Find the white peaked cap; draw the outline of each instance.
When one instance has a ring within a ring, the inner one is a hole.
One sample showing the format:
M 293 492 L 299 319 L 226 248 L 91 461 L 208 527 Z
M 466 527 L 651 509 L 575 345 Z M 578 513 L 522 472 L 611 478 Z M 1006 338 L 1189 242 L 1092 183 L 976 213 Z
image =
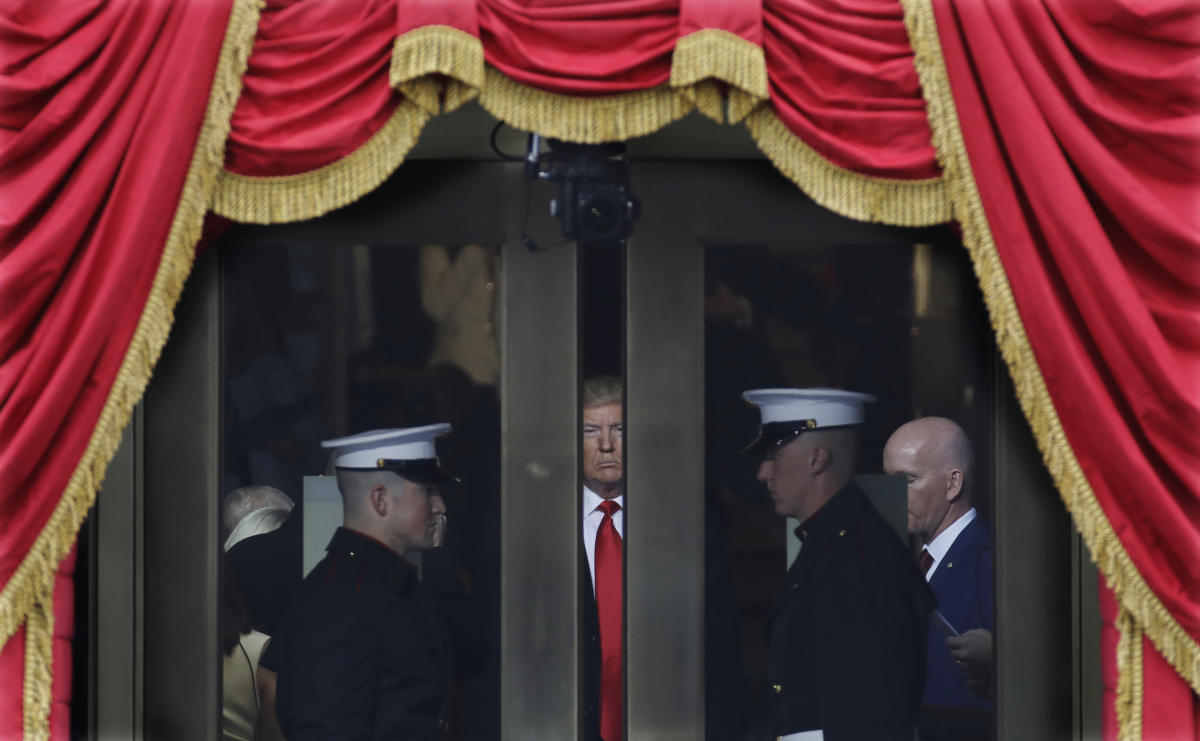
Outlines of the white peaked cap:
M 812 429 L 862 424 L 865 419 L 864 404 L 876 401 L 875 397 L 868 394 L 829 388 L 796 389 L 792 388 L 752 389 L 743 393 L 743 398 L 760 409 L 761 421 L 764 425 L 778 422 L 813 421 Z
M 336 448 L 334 465 L 339 468 L 365 469 L 382 467 L 380 461 L 406 461 L 432 459 L 437 459 L 435 439 L 451 431 L 451 425 L 446 422 L 418 427 L 375 430 L 322 442 L 322 448 Z

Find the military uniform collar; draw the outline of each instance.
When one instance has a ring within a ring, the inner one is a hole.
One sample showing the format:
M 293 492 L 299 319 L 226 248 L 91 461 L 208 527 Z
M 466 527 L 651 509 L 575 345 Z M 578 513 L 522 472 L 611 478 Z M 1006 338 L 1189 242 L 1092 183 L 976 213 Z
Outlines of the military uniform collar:
M 398 588 L 403 588 L 409 580 L 415 578 L 415 567 L 404 558 L 394 552 L 378 540 L 355 530 L 340 526 L 335 532 L 326 550 L 332 554 L 360 562 L 383 578 L 385 582 L 393 584 Z
M 798 526 L 795 531 L 798 538 L 806 545 L 816 540 L 822 540 L 839 535 L 844 535 L 846 524 L 852 521 L 865 496 L 852 480 L 839 491 L 815 513 Z

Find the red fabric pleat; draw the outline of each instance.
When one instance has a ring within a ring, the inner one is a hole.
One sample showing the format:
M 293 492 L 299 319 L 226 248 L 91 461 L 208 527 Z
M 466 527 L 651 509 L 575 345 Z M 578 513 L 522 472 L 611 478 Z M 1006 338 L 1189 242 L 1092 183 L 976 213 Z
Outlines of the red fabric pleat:
M 927 116 L 900 3 L 895 0 L 764 0 L 764 51 L 769 80 L 771 108 L 790 131 L 832 163 L 871 176 L 901 179 L 935 178 L 942 174 L 935 158 Z
M 32 0 L 0 20 L 0 99 L 17 101 L 4 109 L 0 141 L 0 450 L 0 584 L 6 581 L 30 548 L 59 499 L 86 446 L 141 314 L 172 222 L 203 119 L 231 3 L 43 3 Z
M 669 0 L 479 0 L 480 37 L 483 43 L 486 61 L 512 79 L 554 93 L 583 96 L 609 95 L 646 89 L 666 82 L 669 78 L 671 57 L 678 31 L 678 1 Z
M 261 13 L 258 33 L 243 80 L 243 92 L 231 120 L 232 128 L 226 151 L 226 170 L 247 176 L 279 176 L 306 172 L 337 161 L 356 150 L 384 126 L 399 102 L 389 84 L 389 68 L 396 31 L 396 3 L 391 0 L 362 0 L 358 2 L 330 2 L 326 0 L 271 0 Z
M 600 695 L 600 734 L 604 741 L 621 741 L 623 733 L 623 545 L 621 536 L 617 533 L 612 517 L 621 507 L 616 501 L 607 500 L 598 505 L 604 514 L 597 533 L 595 552 L 595 572 L 596 596 L 602 660 Z
M 1155 595 L 1193 641 L 1200 641 L 1200 229 L 1200 167 L 1200 25 L 1196 3 L 1185 0 L 1091 4 L 1065 0 L 1034 4 L 992 0 L 964 3 L 935 0 L 936 19 L 964 139 L 990 227 L 1028 337 L 1069 444 L 1118 539 Z

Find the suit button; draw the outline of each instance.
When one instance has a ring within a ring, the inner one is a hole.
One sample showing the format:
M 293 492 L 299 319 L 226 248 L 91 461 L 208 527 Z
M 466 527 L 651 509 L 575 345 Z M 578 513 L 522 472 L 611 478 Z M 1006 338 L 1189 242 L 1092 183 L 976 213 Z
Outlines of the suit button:
M 781 694 L 783 690 L 782 685 L 778 684 L 773 684 L 772 689 L 775 694 Z

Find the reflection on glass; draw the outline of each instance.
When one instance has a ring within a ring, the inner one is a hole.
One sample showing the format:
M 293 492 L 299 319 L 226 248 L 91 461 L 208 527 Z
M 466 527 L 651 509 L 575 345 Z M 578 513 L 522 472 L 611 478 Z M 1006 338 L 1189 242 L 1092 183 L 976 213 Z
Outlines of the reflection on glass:
M 907 480 L 885 475 L 884 446 L 898 427 L 916 418 L 934 416 L 952 419 L 977 450 L 989 450 L 992 438 L 991 345 L 981 301 L 964 252 L 954 244 L 847 245 L 780 243 L 708 245 L 706 252 L 705 331 L 706 477 L 726 527 L 749 685 L 747 702 L 752 718 L 767 717 L 773 691 L 768 682 L 767 632 L 771 609 L 798 546 L 793 521 L 785 526 L 755 475 L 760 461 L 740 455 L 741 448 L 758 433 L 758 413 L 740 398 L 746 389 L 782 387 L 831 387 L 865 392 L 876 396 L 863 427 L 858 481 L 899 535 L 903 533 L 916 560 L 925 538 L 912 530 Z M 963 625 L 954 627 L 967 638 L 946 639 L 945 626 L 929 628 L 930 682 L 949 682 L 934 664 L 948 662 L 958 694 L 948 702 L 934 683 L 926 686 L 922 719 L 938 714 L 970 720 L 950 726 L 922 722 L 921 739 L 990 737 L 992 663 L 978 658 L 989 651 L 992 625 L 992 589 L 990 545 L 971 550 L 978 577 L 969 581 L 979 596 L 964 613 L 937 581 L 952 574 L 964 580 L 966 558 L 944 557 L 939 569 L 930 569 L 933 590 Z M 982 455 L 963 474 L 977 521 L 968 534 L 989 531 L 992 462 Z M 968 510 L 963 497 L 954 510 Z
M 288 246 L 234 249 L 222 257 L 222 356 L 225 395 L 222 416 L 223 493 L 267 487 L 295 505 L 281 516 L 265 514 L 265 506 L 238 513 L 231 506 L 223 537 L 233 534 L 224 571 L 233 637 L 275 634 L 301 581 L 306 511 L 304 479 L 328 473 L 328 458 L 319 441 L 369 430 L 450 422 L 455 432 L 437 444 L 443 466 L 462 480 L 442 487 L 449 521 L 444 544 L 473 588 L 490 651 L 496 652 L 498 638 L 499 558 L 499 399 L 500 345 L 496 327 L 500 251 L 496 245 L 402 246 Z M 498 723 L 498 697 L 489 697 L 491 684 L 472 677 L 458 683 L 450 724 L 460 729 Z M 227 704 L 248 712 L 246 685 L 231 674 L 226 682 Z M 234 639 L 227 664 L 255 666 L 258 649 L 242 652 Z M 483 673 L 498 671 L 495 652 Z M 340 517 L 340 506 L 330 506 L 324 517 Z M 232 720 L 225 726 L 230 733 L 244 725 Z

